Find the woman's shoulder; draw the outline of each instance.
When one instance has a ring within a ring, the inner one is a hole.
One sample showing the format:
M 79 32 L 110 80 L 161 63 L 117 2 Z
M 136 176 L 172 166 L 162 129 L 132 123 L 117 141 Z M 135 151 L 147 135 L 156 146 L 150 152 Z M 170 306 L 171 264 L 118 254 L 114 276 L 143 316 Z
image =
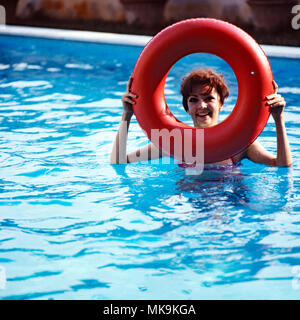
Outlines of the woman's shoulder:
M 239 163 L 242 159 L 246 158 L 254 162 L 263 163 L 264 163 L 263 159 L 266 158 L 271 161 L 274 157 L 272 154 L 265 150 L 263 146 L 256 140 L 251 144 L 244 150 L 236 155 L 232 157 L 235 163 Z
M 247 147 L 247 148 L 235 155 L 231 157 L 231 159 L 233 163 L 233 164 L 237 164 L 238 163 L 243 159 L 248 157 L 248 154 L 249 150 L 253 149 L 253 148 L 255 149 L 257 145 L 258 144 L 260 144 L 256 141 L 254 141 L 254 142 Z

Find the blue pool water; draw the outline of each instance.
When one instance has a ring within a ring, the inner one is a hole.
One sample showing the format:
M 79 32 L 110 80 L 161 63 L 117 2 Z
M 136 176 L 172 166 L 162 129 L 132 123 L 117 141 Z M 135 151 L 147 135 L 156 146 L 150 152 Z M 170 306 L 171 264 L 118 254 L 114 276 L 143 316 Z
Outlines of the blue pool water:
M 300 60 L 272 58 L 270 62 L 281 93 L 286 99 L 286 125 L 294 160 L 293 168 L 276 168 L 253 164 L 245 159 L 236 171 L 208 172 L 201 176 L 189 176 L 174 164 L 149 164 L 109 165 L 109 156 L 122 109 L 120 100 L 141 48 L 135 47 L 0 36 L 0 279 L 6 278 L 6 283 L 0 283 L 0 299 L 300 299 L 300 293 L 299 136 L 300 87 L 299 82 Z M 180 107 L 179 82 L 182 75 L 196 67 L 210 66 L 223 73 L 230 86 L 231 94 L 222 116 L 226 118 L 234 104 L 237 94 L 236 82 L 232 70 L 221 60 L 211 55 L 195 54 L 182 59 L 172 70 L 166 84 L 166 98 L 172 111 L 179 119 L 188 122 L 188 118 Z M 269 151 L 276 152 L 275 123 L 270 119 L 259 140 Z M 147 140 L 134 119 L 129 136 L 129 151 L 145 144 Z

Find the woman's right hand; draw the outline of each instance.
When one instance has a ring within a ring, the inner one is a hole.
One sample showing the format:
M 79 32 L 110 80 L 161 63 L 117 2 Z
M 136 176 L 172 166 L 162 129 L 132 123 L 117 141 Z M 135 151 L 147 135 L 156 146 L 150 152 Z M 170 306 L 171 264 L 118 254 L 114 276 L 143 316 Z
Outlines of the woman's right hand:
M 133 78 L 130 78 L 127 84 L 127 86 L 126 91 L 122 97 L 123 108 L 123 112 L 127 115 L 133 115 L 133 107 L 132 107 L 135 102 L 133 99 L 137 98 L 137 95 L 136 95 L 130 91 L 130 89 Z

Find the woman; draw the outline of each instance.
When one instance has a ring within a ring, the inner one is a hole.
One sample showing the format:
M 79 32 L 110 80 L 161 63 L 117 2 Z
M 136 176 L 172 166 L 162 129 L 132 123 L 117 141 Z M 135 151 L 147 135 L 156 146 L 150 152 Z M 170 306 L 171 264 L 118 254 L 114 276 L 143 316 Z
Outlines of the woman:
M 229 91 L 223 79 L 222 75 L 216 73 L 210 69 L 200 69 L 194 71 L 184 78 L 181 87 L 181 92 L 183 99 L 183 105 L 186 111 L 191 117 L 195 127 L 202 128 L 212 127 L 218 123 L 219 113 L 223 109 L 224 100 L 229 96 Z M 265 97 L 265 105 L 269 108 L 275 122 L 277 139 L 277 154 L 276 156 L 265 150 L 261 144 L 257 141 L 253 142 L 250 146 L 240 153 L 230 158 L 216 164 L 235 164 L 246 158 L 256 163 L 264 164 L 274 166 L 291 166 L 292 162 L 291 154 L 288 139 L 286 133 L 283 111 L 286 103 L 283 97 L 277 93 L 278 85 L 274 82 L 274 87 L 275 93 Z M 126 154 L 127 136 L 131 118 L 133 114 L 133 110 L 132 106 L 135 102 L 134 99 L 138 97 L 129 90 L 131 84 L 129 79 L 126 91 L 122 98 L 123 106 L 123 112 L 122 119 L 119 130 L 116 137 L 110 160 L 112 164 L 120 163 L 126 163 L 154 159 L 153 154 L 156 154 L 156 158 L 164 156 L 151 142 L 147 145 L 129 154 Z

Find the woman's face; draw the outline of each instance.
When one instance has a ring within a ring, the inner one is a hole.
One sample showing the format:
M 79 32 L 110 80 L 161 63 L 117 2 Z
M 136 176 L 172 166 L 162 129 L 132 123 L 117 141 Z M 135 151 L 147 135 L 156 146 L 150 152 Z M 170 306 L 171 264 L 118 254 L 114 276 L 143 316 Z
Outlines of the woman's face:
M 199 85 L 194 86 L 191 94 L 187 100 L 188 109 L 188 113 L 192 118 L 195 127 L 204 128 L 210 127 L 215 125 L 218 123 L 219 113 L 223 106 L 220 102 L 219 96 L 215 88 L 212 89 L 210 93 L 206 92 L 209 90 L 208 86 Z

